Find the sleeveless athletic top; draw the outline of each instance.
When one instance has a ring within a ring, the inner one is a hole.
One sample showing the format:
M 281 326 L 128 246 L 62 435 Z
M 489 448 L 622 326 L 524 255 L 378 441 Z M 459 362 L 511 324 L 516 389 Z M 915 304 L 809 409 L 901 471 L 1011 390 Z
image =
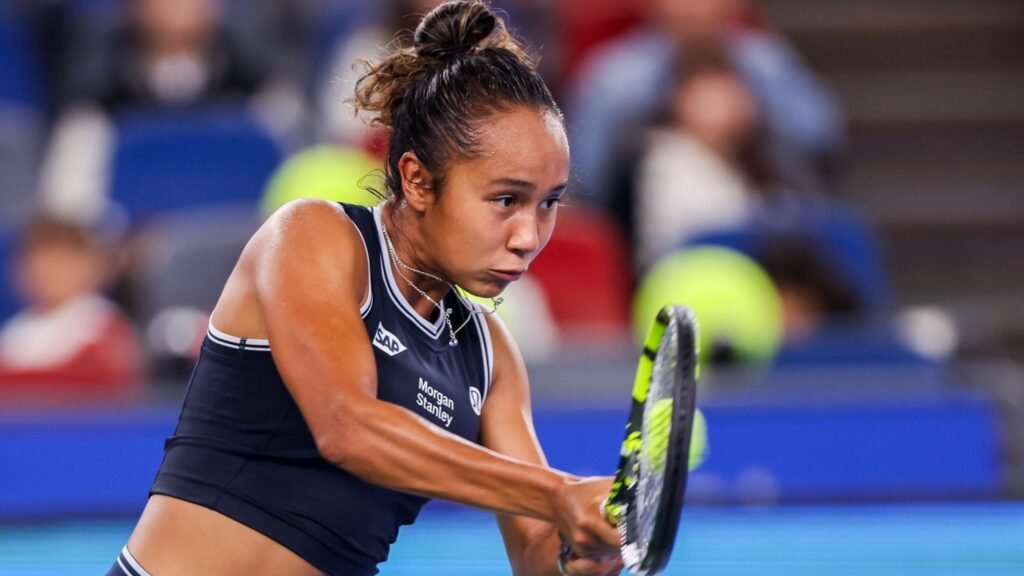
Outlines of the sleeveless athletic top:
M 165 455 L 150 494 L 166 494 L 216 510 L 274 539 L 326 573 L 349 575 L 377 574 L 377 564 L 384 561 L 401 525 L 412 524 L 427 499 L 366 483 L 321 458 L 309 429 L 274 364 L 271 341 L 239 338 L 221 332 L 211 325 L 189 383 L 177 427 L 165 444 Z M 493 356 L 485 318 L 470 311 L 450 292 L 442 305 L 453 308 L 452 321 L 456 327 L 471 317 L 458 336 L 458 345 L 451 346 L 444 318 L 431 322 L 419 316 L 401 294 L 383 241 L 380 210 L 342 205 L 362 236 L 369 266 L 369 290 L 360 309 L 376 360 L 379 399 L 402 406 L 432 423 L 471 441 L 478 441 L 480 412 L 490 384 Z M 336 351 L 343 362 L 345 350 Z

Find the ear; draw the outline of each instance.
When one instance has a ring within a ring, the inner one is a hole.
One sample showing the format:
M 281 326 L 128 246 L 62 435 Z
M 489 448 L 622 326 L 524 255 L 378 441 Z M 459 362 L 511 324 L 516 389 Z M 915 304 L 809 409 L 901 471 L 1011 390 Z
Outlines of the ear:
M 401 179 L 402 190 L 405 200 L 412 209 L 419 212 L 424 210 L 435 202 L 436 196 L 433 186 L 433 179 L 429 171 L 412 151 L 407 151 L 399 158 L 398 169 Z

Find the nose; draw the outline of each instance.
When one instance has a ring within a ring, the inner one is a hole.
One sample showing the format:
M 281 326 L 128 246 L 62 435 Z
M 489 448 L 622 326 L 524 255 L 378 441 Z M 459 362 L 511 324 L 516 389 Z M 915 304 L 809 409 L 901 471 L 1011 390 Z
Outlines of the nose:
M 527 256 L 536 253 L 540 247 L 541 236 L 539 219 L 533 214 L 519 214 L 514 220 L 509 238 L 507 244 L 507 248 L 511 251 L 523 256 Z

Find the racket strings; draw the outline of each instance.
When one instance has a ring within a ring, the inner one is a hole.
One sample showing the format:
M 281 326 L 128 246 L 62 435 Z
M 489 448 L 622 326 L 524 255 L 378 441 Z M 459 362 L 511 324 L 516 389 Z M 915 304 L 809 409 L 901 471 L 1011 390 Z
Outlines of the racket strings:
M 662 309 L 647 336 L 633 388 L 633 402 L 620 455 L 620 465 L 605 509 L 617 525 L 622 538 L 621 555 L 627 569 L 638 576 L 654 576 L 661 573 L 668 561 L 673 547 L 685 491 L 690 438 L 693 421 L 697 372 L 696 339 L 696 318 L 684 307 L 668 306 Z
M 641 439 L 642 443 L 638 465 L 634 511 L 636 530 L 631 539 L 635 544 L 635 551 L 640 558 L 646 557 L 657 525 L 658 513 L 664 493 L 666 462 L 673 422 L 673 406 L 674 376 L 679 360 L 677 353 L 679 335 L 675 323 L 669 323 L 657 353 L 651 375 L 650 386 L 644 408 Z

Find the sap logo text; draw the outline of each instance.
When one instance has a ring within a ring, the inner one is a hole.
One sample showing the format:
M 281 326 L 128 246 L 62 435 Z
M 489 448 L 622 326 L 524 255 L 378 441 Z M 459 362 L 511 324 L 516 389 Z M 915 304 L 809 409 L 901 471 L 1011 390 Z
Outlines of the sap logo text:
M 402 344 L 400 340 L 395 335 L 388 331 L 379 323 L 373 341 L 373 345 L 387 354 L 392 357 L 406 350 L 406 346 Z

